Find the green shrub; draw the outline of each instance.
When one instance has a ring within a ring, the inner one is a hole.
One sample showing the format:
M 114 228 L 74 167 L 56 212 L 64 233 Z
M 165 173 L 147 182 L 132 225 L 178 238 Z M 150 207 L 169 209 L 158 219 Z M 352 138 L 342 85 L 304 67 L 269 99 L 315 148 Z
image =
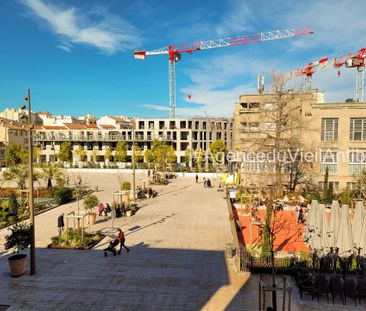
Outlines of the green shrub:
M 6 250 L 10 249 L 14 249 L 14 250 L 18 255 L 21 250 L 22 250 L 26 248 L 30 245 L 31 241 L 31 232 L 30 225 L 26 223 L 20 223 L 16 224 L 10 228 L 11 232 L 11 234 L 6 236 L 5 237 L 6 242 L 4 246 Z
M 93 245 L 103 237 L 102 232 L 98 231 L 94 233 L 90 233 L 84 232 L 84 236 L 82 239 L 80 234 L 77 229 L 73 230 L 72 228 L 68 228 L 68 241 L 66 238 L 66 231 L 64 231 L 61 235 L 52 237 L 51 238 L 52 245 L 64 247 L 65 246 L 70 246 L 76 248 L 86 248 L 92 245 Z
M 61 188 L 55 188 L 53 192 L 53 198 L 55 199 L 56 203 L 60 205 L 63 204 L 70 202 L 73 198 L 73 192 L 71 188 L 63 187 L 59 187 Z
M 131 183 L 127 181 L 123 181 L 121 184 L 121 187 L 120 187 L 122 191 L 131 190 Z
M 9 215 L 13 216 L 16 219 L 18 216 L 18 211 L 19 205 L 16 197 L 14 192 L 12 192 L 9 197 L 8 201 L 8 205 Z

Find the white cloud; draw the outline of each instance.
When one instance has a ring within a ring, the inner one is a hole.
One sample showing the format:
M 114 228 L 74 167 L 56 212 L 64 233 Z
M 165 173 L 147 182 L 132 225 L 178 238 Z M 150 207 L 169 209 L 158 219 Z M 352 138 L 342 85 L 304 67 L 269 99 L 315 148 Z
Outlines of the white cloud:
M 119 17 L 99 9 L 99 16 L 100 21 L 96 22 L 91 21 L 86 14 L 82 14 L 75 8 L 62 9 L 52 5 L 44 3 L 43 0 L 23 0 L 23 3 L 30 8 L 35 15 L 48 23 L 56 34 L 60 36 L 62 41 L 67 43 L 60 46 L 67 47 L 72 44 L 81 44 L 90 46 L 96 48 L 105 53 L 112 54 L 118 51 L 137 47 L 140 43 L 140 39 L 135 28 L 126 21 Z
M 62 44 L 58 44 L 60 45 L 57 45 L 57 48 L 61 49 L 67 52 L 71 52 L 71 49 L 67 46 Z
M 366 6 L 365 2 L 361 0 L 343 0 L 335 3 L 333 0 L 325 0 L 321 1 L 308 1 L 301 3 L 299 2 L 292 10 L 288 12 L 284 19 L 295 25 L 306 26 L 310 24 L 315 33 L 304 47 L 315 49 L 317 47 L 331 49 L 338 54 L 333 56 L 339 56 L 346 52 L 355 52 L 364 46 L 366 39 L 365 29 L 366 27 L 366 20 L 364 17 Z

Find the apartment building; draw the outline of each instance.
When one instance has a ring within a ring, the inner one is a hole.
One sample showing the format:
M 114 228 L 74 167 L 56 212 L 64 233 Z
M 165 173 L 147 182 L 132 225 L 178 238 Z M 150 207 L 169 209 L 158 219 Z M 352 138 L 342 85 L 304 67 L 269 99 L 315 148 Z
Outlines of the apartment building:
M 5 166 L 6 162 L 5 161 L 5 149 L 11 144 L 18 144 L 24 148 L 28 148 L 28 141 L 27 130 L 21 126 L 19 123 L 9 119 L 4 118 L 0 118 L 0 162 L 1 166 Z
M 299 152 L 302 161 L 308 164 L 307 179 L 322 186 L 326 169 L 328 168 L 330 182 L 336 190 L 353 185 L 355 179 L 366 167 L 366 103 L 347 102 L 333 103 L 325 103 L 324 94 L 315 90 L 290 94 L 285 99 L 291 101 L 289 107 L 295 118 L 293 130 L 287 132 L 294 137 L 294 142 L 301 141 Z M 235 104 L 234 121 L 234 150 L 244 152 L 252 151 L 253 141 L 259 140 L 261 136 L 276 130 L 276 124 L 271 117 L 271 111 L 277 100 L 274 94 L 250 94 L 240 96 L 239 101 Z M 261 176 L 267 178 L 274 173 L 274 167 L 262 160 L 246 158 L 245 161 L 241 160 L 240 165 L 244 177 L 244 181 L 248 183 L 256 183 Z
M 55 161 L 61 145 L 63 142 L 68 141 L 72 143 L 74 162 L 85 160 L 91 162 L 94 158 L 98 162 L 104 162 L 104 156 L 107 148 L 111 148 L 113 156 L 118 141 L 127 141 L 129 162 L 132 154 L 132 144 L 134 139 L 136 145 L 143 151 L 150 148 L 154 139 L 161 140 L 164 144 L 173 146 L 176 151 L 177 163 L 182 163 L 187 149 L 196 150 L 199 148 L 203 151 L 207 150 L 210 144 L 217 139 L 223 139 L 226 144 L 228 149 L 231 149 L 233 120 L 222 118 L 209 119 L 204 118 L 182 119 L 146 119 L 138 118 L 133 120 L 128 118 L 107 116 L 99 119 L 93 124 L 64 123 L 63 125 L 47 125 L 37 126 L 34 141 L 36 145 L 40 148 L 40 156 L 43 161 Z M 78 158 L 77 151 L 81 146 L 85 151 L 85 159 Z

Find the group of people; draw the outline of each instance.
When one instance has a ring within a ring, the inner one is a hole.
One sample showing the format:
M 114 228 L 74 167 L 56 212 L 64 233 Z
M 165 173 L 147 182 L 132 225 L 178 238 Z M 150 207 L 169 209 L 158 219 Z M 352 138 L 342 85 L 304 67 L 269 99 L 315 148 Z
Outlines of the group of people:
M 114 239 L 110 241 L 109 246 L 103 250 L 104 252 L 104 256 L 107 257 L 107 251 L 108 251 L 112 252 L 114 256 L 121 253 L 123 247 L 126 249 L 127 253 L 131 250 L 125 245 L 125 235 L 123 231 L 119 228 L 117 230 L 117 234 L 118 235 L 114 236 Z M 120 248 L 118 252 L 117 253 L 116 247 L 117 249 L 118 244 L 120 244 Z
M 205 188 L 211 188 L 211 182 L 209 178 L 205 179 L 207 178 L 203 178 L 204 189 Z
M 103 203 L 100 203 L 98 207 L 99 215 L 99 217 L 100 215 L 101 217 L 104 212 L 104 216 L 108 216 L 112 211 L 112 210 L 109 204 L 107 202 L 105 206 Z
M 209 178 L 206 179 L 204 176 L 203 181 L 204 188 L 211 188 L 211 182 Z M 199 183 L 199 178 L 198 174 L 196 174 L 195 179 L 196 183 Z

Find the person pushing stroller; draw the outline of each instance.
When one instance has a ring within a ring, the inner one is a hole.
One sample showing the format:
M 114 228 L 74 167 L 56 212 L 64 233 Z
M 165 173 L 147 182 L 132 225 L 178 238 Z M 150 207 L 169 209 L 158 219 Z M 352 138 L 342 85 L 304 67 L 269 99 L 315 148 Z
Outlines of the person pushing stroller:
M 123 247 L 125 247 L 127 252 L 131 251 L 130 250 L 124 243 L 125 243 L 125 236 L 123 231 L 119 228 L 116 230 L 118 231 L 118 235 L 111 241 L 110 242 L 108 247 L 104 249 L 104 256 L 107 257 L 107 251 L 108 251 L 112 252 L 115 257 L 116 254 L 120 254 Z M 116 250 L 117 245 L 120 244 L 120 248 L 118 252 Z

